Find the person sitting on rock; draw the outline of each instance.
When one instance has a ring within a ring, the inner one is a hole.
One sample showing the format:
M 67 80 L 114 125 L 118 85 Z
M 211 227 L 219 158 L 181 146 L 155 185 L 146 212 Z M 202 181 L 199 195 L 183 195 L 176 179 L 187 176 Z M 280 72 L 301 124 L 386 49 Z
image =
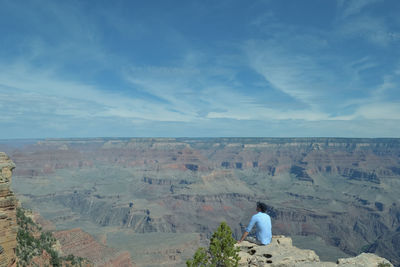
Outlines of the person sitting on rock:
M 261 202 L 257 202 L 257 208 L 256 206 L 257 214 L 253 215 L 246 229 L 238 243 L 242 242 L 244 240 L 254 243 L 258 245 L 266 245 L 270 243 L 272 238 L 271 225 L 271 221 L 270 217 L 266 212 L 267 208 L 266 204 Z M 248 235 L 255 224 L 257 228 L 256 238 L 249 236 Z

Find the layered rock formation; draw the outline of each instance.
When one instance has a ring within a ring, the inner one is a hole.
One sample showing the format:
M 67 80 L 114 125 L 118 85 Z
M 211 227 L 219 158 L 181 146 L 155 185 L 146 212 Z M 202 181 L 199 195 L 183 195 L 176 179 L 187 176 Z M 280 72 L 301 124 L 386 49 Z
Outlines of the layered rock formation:
M 16 260 L 16 256 L 15 252 L 17 244 L 16 238 L 17 234 L 16 209 L 17 201 L 13 193 L 10 188 L 11 183 L 12 171 L 15 167 L 14 163 L 13 163 L 5 153 L 0 152 L 0 266 L 9 266 L 13 264 Z
M 54 233 L 55 238 L 59 241 L 60 245 L 60 249 L 63 255 L 67 255 L 71 254 L 80 257 L 84 257 L 94 263 L 98 267 L 133 267 L 131 260 L 129 252 L 119 252 L 114 249 L 108 247 L 96 241 L 92 236 L 78 228 L 70 230 L 58 231 Z
M 387 267 L 394 267 L 389 261 L 374 254 L 364 253 L 352 258 L 345 258 L 339 259 L 335 262 L 324 262 L 320 261 L 319 256 L 312 250 L 300 249 L 292 245 L 292 241 L 291 238 L 283 236 L 273 236 L 271 243 L 266 246 L 259 246 L 249 242 L 244 241 L 237 245 L 240 249 L 239 254 L 240 257 L 239 266 L 247 267 L 256 266 L 283 267 L 376 267 L 380 264 Z
M 120 252 L 99 243 L 93 237 L 79 229 L 71 229 L 73 230 L 58 231 L 53 234 L 59 242 L 57 249 L 61 256 L 73 255 L 77 257 L 82 257 L 91 261 L 91 262 L 84 260 L 81 266 L 92 266 L 105 267 L 133 267 L 129 252 Z M 11 159 L 4 153 L 0 151 L 0 267 L 13 266 L 19 262 L 16 255 L 18 226 L 16 217 L 17 200 L 10 188 L 11 182 L 12 172 L 15 166 Z M 40 255 L 36 255 L 31 259 L 31 263 L 35 266 L 51 266 L 51 257 L 47 251 L 43 250 Z M 53 224 L 43 218 L 37 213 L 26 215 L 37 223 L 40 223 L 40 228 L 49 231 L 55 230 Z M 33 236 L 40 237 L 39 226 L 35 224 L 35 227 L 32 226 Z M 72 266 L 72 263 L 65 260 L 62 266 Z

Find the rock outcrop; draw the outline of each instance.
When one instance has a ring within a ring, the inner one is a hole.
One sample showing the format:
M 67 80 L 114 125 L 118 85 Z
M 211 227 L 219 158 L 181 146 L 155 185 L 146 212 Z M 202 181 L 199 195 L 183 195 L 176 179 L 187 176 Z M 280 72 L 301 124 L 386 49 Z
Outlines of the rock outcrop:
M 13 163 L 5 153 L 0 152 L 0 266 L 9 266 L 13 264 L 16 260 L 16 256 L 15 252 L 17 244 L 16 235 L 17 237 L 16 207 L 17 201 L 13 192 L 10 190 L 12 171 L 15 167 L 14 163 Z
M 336 263 L 332 262 L 321 262 L 318 255 L 312 250 L 300 249 L 292 245 L 292 241 L 291 238 L 283 236 L 274 236 L 271 243 L 266 246 L 259 246 L 249 242 L 244 241 L 237 245 L 240 249 L 239 254 L 240 258 L 239 266 L 260 266 L 283 267 L 365 267 L 376 267 L 381 264 L 388 267 L 393 266 L 389 261 L 374 254 L 367 253 L 363 253 L 356 257 L 338 259 Z

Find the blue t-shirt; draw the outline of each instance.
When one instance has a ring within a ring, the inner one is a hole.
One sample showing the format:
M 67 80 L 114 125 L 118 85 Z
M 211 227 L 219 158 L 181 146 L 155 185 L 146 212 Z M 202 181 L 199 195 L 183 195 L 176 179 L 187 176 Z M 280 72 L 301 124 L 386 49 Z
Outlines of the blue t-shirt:
M 253 215 L 251 219 L 249 224 L 245 230 L 246 232 L 250 232 L 254 225 L 256 225 L 257 229 L 256 236 L 259 241 L 263 244 L 265 245 L 270 243 L 271 241 L 272 236 L 271 227 L 271 220 L 269 215 L 265 213 L 261 212 L 256 213 L 258 214 Z

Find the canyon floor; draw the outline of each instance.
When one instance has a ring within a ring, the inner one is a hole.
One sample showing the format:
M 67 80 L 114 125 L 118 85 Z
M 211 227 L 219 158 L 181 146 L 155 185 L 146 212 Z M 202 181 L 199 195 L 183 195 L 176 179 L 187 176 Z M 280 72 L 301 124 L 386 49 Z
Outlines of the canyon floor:
M 178 138 L 128 138 L 120 139 L 98 138 L 96 139 L 4 140 L 0 141 L 0 151 L 5 151 L 16 164 L 12 185 L 14 191 L 24 206 L 38 212 L 51 227 L 57 231 L 79 228 L 93 236 L 98 242 L 116 250 L 129 252 L 134 263 L 138 266 L 182 266 L 198 246 L 205 246 L 209 237 L 221 221 L 227 221 L 238 239 L 255 210 L 255 202 L 262 201 L 268 205 L 273 224 L 273 233 L 291 236 L 296 247 L 314 249 L 323 261 L 334 261 L 338 258 L 354 256 L 362 252 L 371 252 L 388 259 L 398 267 L 400 260 L 400 139 L 292 138 L 204 138 L 200 139 Z

